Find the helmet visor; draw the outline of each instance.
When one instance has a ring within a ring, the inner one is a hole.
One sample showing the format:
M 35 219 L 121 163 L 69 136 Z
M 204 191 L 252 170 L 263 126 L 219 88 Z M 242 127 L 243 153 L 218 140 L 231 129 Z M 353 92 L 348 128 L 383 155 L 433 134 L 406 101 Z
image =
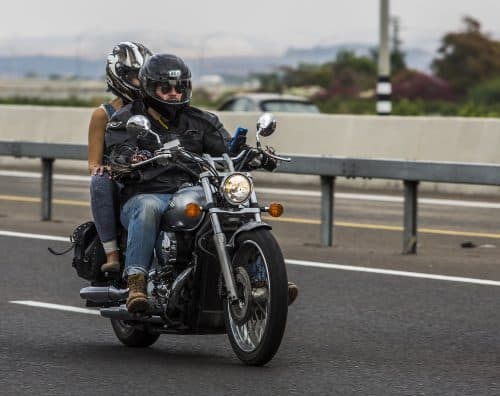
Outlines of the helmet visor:
M 132 88 L 137 89 L 140 87 L 140 82 L 138 77 L 139 71 L 139 69 L 122 65 L 117 66 L 117 74 L 122 81 L 127 85 Z

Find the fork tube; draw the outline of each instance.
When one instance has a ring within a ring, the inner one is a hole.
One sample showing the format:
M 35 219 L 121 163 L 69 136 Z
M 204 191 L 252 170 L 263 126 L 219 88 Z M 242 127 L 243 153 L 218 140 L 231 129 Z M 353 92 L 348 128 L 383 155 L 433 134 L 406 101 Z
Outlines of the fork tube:
M 222 230 L 221 226 L 216 213 L 210 213 L 210 216 L 214 232 L 214 241 L 220 262 L 223 275 L 228 295 L 229 300 L 233 302 L 238 300 L 233 275 L 231 270 L 232 266 L 229 257 L 226 247 L 226 237 Z
M 211 213 L 209 208 L 209 212 L 212 226 L 214 233 L 214 241 L 218 256 L 228 295 L 229 301 L 234 302 L 238 300 L 232 271 L 232 267 L 226 247 L 226 238 L 219 221 L 218 217 L 216 213 Z M 210 183 L 207 177 L 202 177 L 201 180 L 205 195 L 208 204 L 213 204 L 212 192 Z
M 256 195 L 255 189 L 253 189 L 250 198 L 250 202 L 252 207 L 258 207 L 258 203 Z M 261 222 L 261 215 L 260 213 L 256 213 L 255 215 L 255 219 L 257 222 Z

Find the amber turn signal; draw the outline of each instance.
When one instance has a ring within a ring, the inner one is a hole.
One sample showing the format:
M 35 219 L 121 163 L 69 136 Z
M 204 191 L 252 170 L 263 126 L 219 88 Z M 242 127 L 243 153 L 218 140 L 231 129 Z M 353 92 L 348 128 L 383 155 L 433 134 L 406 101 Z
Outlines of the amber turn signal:
M 278 203 L 271 203 L 267 211 L 273 217 L 280 217 L 283 213 L 284 209 L 282 205 Z
M 194 203 L 188 203 L 185 207 L 185 212 L 186 216 L 193 218 L 198 217 L 201 213 L 201 209 L 202 209 L 198 204 Z

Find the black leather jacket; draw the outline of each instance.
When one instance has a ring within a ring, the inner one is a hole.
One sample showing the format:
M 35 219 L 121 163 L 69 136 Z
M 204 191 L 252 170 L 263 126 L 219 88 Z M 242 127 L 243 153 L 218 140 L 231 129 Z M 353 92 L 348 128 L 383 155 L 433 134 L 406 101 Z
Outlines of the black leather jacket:
M 135 101 L 125 106 L 113 116 L 107 126 L 105 137 L 106 153 L 109 154 L 114 145 L 126 143 L 138 146 L 137 135 L 129 136 L 126 131 L 126 122 L 132 115 L 145 115 L 151 122 L 151 128 L 160 135 L 162 143 L 177 138 L 186 150 L 200 154 L 205 153 L 215 156 L 219 156 L 227 151 L 229 142 L 231 138 L 230 134 L 226 131 L 216 115 L 190 106 L 184 108 L 178 112 L 173 123 L 169 123 L 166 129 L 164 123 L 160 123 L 149 114 L 141 101 Z M 193 176 L 183 169 L 174 165 L 163 167 L 150 168 L 143 170 L 139 180 L 124 181 L 125 186 L 122 190 L 122 203 L 134 195 L 144 193 L 174 193 L 184 182 L 192 182 Z

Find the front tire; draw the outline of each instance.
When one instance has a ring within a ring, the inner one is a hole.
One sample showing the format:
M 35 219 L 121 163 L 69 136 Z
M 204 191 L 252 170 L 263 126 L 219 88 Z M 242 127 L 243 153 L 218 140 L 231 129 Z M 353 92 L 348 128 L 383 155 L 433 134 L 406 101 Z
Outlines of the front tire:
M 284 260 L 279 245 L 269 230 L 265 229 L 257 229 L 242 233 L 236 239 L 233 261 L 233 269 L 242 268 L 249 274 L 252 284 L 252 290 L 256 297 L 249 300 L 252 313 L 247 321 L 242 324 L 234 317 L 228 299 L 226 302 L 224 312 L 226 327 L 231 345 L 235 353 L 243 363 L 256 366 L 264 365 L 273 358 L 280 345 L 285 328 L 288 308 L 287 299 L 287 276 Z M 239 293 L 246 288 L 237 284 Z
M 146 330 L 142 330 L 134 326 L 132 326 L 121 320 L 111 319 L 112 327 L 118 339 L 125 345 L 129 347 L 134 347 L 141 348 L 148 347 L 155 343 L 159 339 L 160 334 L 154 334 Z

